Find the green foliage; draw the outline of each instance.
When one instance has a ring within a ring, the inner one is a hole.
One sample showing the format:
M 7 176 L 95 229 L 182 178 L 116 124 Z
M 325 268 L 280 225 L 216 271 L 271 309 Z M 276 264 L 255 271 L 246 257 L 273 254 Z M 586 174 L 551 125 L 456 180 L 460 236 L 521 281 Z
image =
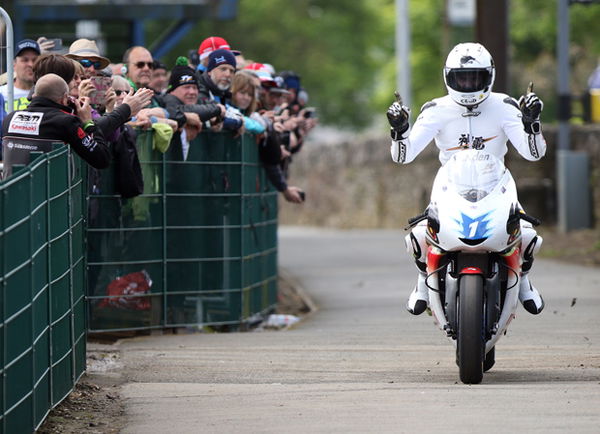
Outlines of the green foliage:
M 186 54 L 190 48 L 197 48 L 201 41 L 208 36 L 217 35 L 224 37 L 234 49 L 241 50 L 245 58 L 264 63 L 270 63 L 278 70 L 295 70 L 302 78 L 302 83 L 309 93 L 309 104 L 319 107 L 319 116 L 324 122 L 350 126 L 361 127 L 371 122 L 371 94 L 375 85 L 373 79 L 381 65 L 376 61 L 377 45 L 386 37 L 380 25 L 381 18 L 379 7 L 389 2 L 378 0 L 338 0 L 334 2 L 323 0 L 260 0 L 240 0 L 238 17 L 232 22 L 200 22 L 169 55 L 166 64 L 173 64 L 173 60 L 177 55 Z M 159 24 L 154 24 L 150 30 L 156 29 Z M 393 40 L 389 40 L 391 49 Z
M 301 75 L 303 85 L 309 92 L 311 105 L 318 106 L 321 119 L 325 123 L 360 128 L 379 118 L 392 100 L 395 83 L 396 63 L 394 51 L 395 31 L 395 0 L 240 0 L 238 18 L 229 22 L 200 22 L 164 60 L 169 66 L 174 64 L 176 57 L 196 48 L 205 37 L 215 35 L 224 36 L 234 49 L 242 50 L 245 58 L 274 65 L 277 70 L 292 69 Z M 545 0 L 510 1 L 510 70 L 511 94 L 517 98 L 524 91 L 528 82 L 532 80 L 545 103 L 543 119 L 548 122 L 556 117 L 556 69 L 555 56 L 556 34 L 556 2 Z M 444 21 L 445 0 L 409 0 L 412 44 L 411 62 L 413 112 L 425 102 L 445 94 L 441 70 L 448 51 L 456 43 L 474 39 L 473 29 L 448 27 Z M 595 68 L 600 49 L 600 40 L 592 30 L 600 18 L 600 5 L 572 5 L 570 9 L 571 35 L 572 91 L 576 94 L 585 91 L 588 74 Z M 165 27 L 162 21 L 147 26 L 147 34 L 156 37 Z

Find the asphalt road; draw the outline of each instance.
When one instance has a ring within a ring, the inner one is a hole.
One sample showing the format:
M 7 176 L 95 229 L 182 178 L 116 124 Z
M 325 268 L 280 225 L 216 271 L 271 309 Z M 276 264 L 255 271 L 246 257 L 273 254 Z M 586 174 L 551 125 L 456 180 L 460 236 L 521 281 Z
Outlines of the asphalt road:
M 123 341 L 121 348 L 128 425 L 124 433 L 311 433 L 315 432 L 374 433 L 554 432 L 600 433 L 600 269 L 571 266 L 556 262 L 537 260 L 531 279 L 542 292 L 547 303 L 545 311 L 535 318 L 520 308 L 506 335 L 498 342 L 495 367 L 485 375 L 482 385 L 464 385 L 459 381 L 453 346 L 426 315 L 414 318 L 403 309 L 405 300 L 414 283 L 415 271 L 403 247 L 402 231 L 341 231 L 292 228 L 280 229 L 280 265 L 296 277 L 320 309 L 290 331 L 160 336 Z

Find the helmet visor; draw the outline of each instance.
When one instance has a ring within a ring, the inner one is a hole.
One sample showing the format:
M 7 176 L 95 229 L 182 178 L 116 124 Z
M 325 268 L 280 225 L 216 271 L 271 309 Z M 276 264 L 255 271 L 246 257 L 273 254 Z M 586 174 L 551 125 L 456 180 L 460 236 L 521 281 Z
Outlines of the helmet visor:
M 491 78 L 491 74 L 489 70 L 485 69 L 475 69 L 462 68 L 458 69 L 451 69 L 446 74 L 446 82 L 449 87 L 458 92 L 470 93 L 484 90 L 490 84 Z

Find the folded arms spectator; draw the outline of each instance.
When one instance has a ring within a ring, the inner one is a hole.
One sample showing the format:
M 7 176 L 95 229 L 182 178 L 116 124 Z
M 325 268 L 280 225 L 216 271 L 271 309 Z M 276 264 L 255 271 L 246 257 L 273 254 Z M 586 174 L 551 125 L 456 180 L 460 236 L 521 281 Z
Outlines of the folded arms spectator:
M 219 120 L 225 116 L 225 107 L 213 101 L 209 101 L 205 103 L 199 104 L 198 99 L 199 92 L 198 87 L 198 78 L 193 69 L 187 65 L 187 61 L 185 57 L 179 57 L 176 65 L 172 70 L 166 95 L 162 99 L 171 118 L 176 120 L 179 126 L 187 128 L 187 137 L 191 140 L 201 130 L 202 124 L 212 119 Z
M 207 69 L 199 78 L 199 103 L 204 104 L 214 101 L 227 107 L 231 102 L 231 94 L 230 89 L 233 77 L 235 73 L 236 63 L 235 57 L 230 50 L 220 49 L 209 53 Z M 243 133 L 244 123 L 241 115 L 232 111 L 226 111 L 223 121 L 223 128 L 234 131 L 238 134 Z

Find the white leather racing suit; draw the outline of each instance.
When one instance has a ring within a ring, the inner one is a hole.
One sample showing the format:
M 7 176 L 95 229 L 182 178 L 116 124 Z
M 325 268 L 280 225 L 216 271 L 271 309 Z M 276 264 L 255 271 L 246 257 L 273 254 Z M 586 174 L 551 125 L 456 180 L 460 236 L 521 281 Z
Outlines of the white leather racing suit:
M 422 107 L 421 112 L 406 138 L 399 141 L 392 141 L 391 150 L 392 159 L 398 163 L 410 163 L 433 139 L 440 151 L 439 158 L 443 166 L 454 152 L 466 147 L 484 150 L 494 155 L 502 161 L 507 151 L 507 139 L 511 142 L 518 152 L 527 160 L 536 161 L 543 157 L 546 151 L 546 142 L 541 134 L 526 134 L 521 119 L 521 113 L 515 100 L 504 94 L 492 92 L 486 99 L 472 110 L 457 104 L 448 96 L 435 99 Z
M 526 160 L 537 161 L 546 154 L 546 142 L 541 134 L 529 134 L 525 131 L 521 117 L 521 112 L 515 100 L 507 95 L 493 92 L 482 103 L 470 110 L 456 103 L 448 96 L 435 99 L 425 104 L 412 128 L 398 141 L 392 140 L 391 155 L 394 162 L 404 164 L 412 162 L 419 153 L 433 140 L 440 151 L 438 156 L 443 166 L 453 153 L 465 148 L 481 149 L 494 155 L 502 161 L 507 151 L 507 139 L 511 142 L 516 149 Z M 420 272 L 424 273 L 427 253 L 426 234 L 426 220 L 417 225 L 406 238 L 406 245 L 408 252 L 413 254 Z M 543 239 L 538 236 L 531 224 L 521 221 L 522 243 L 523 272 L 527 274 L 533 261 L 533 255 L 540 249 Z

